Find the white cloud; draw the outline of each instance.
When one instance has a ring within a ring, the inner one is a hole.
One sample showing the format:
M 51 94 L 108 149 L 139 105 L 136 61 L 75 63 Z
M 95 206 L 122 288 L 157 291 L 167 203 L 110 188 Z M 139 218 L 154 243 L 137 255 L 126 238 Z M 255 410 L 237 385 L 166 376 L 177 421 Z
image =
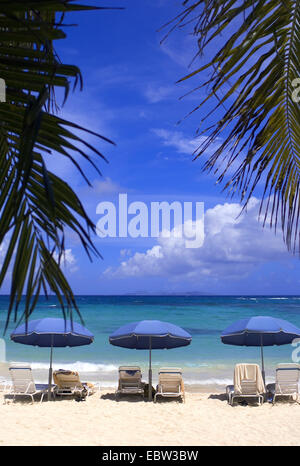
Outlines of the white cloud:
M 122 191 L 123 189 L 119 184 L 111 180 L 111 178 L 107 177 L 102 180 L 103 179 L 98 179 L 93 182 L 92 185 L 92 189 L 98 194 L 107 194 L 118 193 Z
M 174 86 L 160 86 L 153 84 L 148 84 L 148 85 L 145 91 L 145 96 L 150 103 L 157 103 L 167 99 L 174 96 L 174 93 L 176 90 Z
M 102 87 L 125 86 L 130 89 L 137 91 L 146 97 L 147 101 L 151 103 L 157 103 L 168 98 L 173 97 L 176 93 L 178 94 L 180 90 L 174 85 L 165 85 L 151 79 L 149 81 L 148 71 L 141 68 L 135 70 L 129 69 L 127 65 L 120 64 L 116 66 L 109 66 L 98 69 L 92 73 L 92 78 L 98 86 L 100 82 Z
M 127 256 L 131 256 L 132 253 L 130 249 L 129 249 L 123 248 L 125 249 L 121 249 L 120 252 L 120 256 L 122 257 Z
M 4 239 L 0 245 L 0 262 L 1 260 L 0 264 L 2 265 L 2 261 L 5 257 L 7 251 L 8 245 L 8 239 Z
M 202 136 L 194 138 L 190 138 L 185 136 L 182 132 L 178 131 L 173 131 L 162 129 L 153 129 L 152 132 L 161 139 L 164 146 L 173 148 L 179 153 L 191 155 L 203 144 L 207 138 L 206 136 Z M 207 153 L 213 153 L 220 144 L 211 144 L 210 148 L 207 151 Z
M 176 153 L 187 155 L 191 157 L 195 156 L 198 152 L 198 149 L 203 146 L 207 139 L 206 135 L 192 138 L 186 136 L 180 131 L 172 131 L 164 129 L 152 129 L 152 132 L 161 139 L 163 145 L 175 149 Z M 242 152 L 235 160 L 231 162 L 230 166 L 227 166 L 229 159 L 229 153 L 223 152 L 215 166 L 215 169 L 217 169 L 219 174 L 226 171 L 226 176 L 231 176 L 237 169 L 245 156 Z M 201 161 L 202 163 L 215 153 L 222 143 L 224 141 L 220 138 L 217 138 L 215 142 L 209 144 L 202 156 Z M 181 160 L 185 161 L 187 157 L 181 156 Z M 164 159 L 168 160 L 168 157 L 164 156 Z M 212 172 L 210 176 L 216 176 Z
M 66 249 L 62 257 L 61 262 L 61 266 L 72 273 L 77 271 L 78 270 L 77 261 L 72 251 L 72 249 L 68 248 L 70 249 Z M 58 261 L 58 255 L 56 252 L 53 256 L 56 261 Z
M 195 249 L 185 248 L 185 242 L 183 238 L 159 238 L 155 246 L 143 253 L 136 253 L 126 261 L 121 262 L 120 266 L 116 269 L 110 268 L 105 271 L 105 275 L 109 277 L 158 276 L 173 280 L 187 279 L 197 283 L 204 279 L 223 280 L 246 277 L 256 266 L 268 262 L 291 259 L 280 235 L 275 236 L 274 232 L 267 227 L 263 228 L 258 219 L 259 200 L 252 197 L 246 213 L 241 214 L 241 205 L 236 203 L 219 204 L 205 212 L 205 239 L 202 247 Z
M 180 34 L 173 33 L 160 46 L 161 51 L 167 55 L 175 64 L 180 66 L 180 67 L 184 68 L 184 75 L 189 73 L 189 67 L 194 58 L 198 52 L 197 46 L 197 42 L 192 35 L 189 34 L 184 36 Z M 168 29 L 166 28 L 163 32 L 162 37 L 167 33 Z M 180 78 L 183 76 L 181 74 Z

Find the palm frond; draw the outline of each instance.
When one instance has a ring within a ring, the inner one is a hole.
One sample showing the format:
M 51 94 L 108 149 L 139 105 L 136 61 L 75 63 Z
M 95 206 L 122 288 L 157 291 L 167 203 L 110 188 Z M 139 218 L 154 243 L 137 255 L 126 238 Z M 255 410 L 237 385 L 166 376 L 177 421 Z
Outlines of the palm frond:
M 201 119 L 197 133 L 206 134 L 207 138 L 195 153 L 197 158 L 203 155 L 211 145 L 222 138 L 222 142 L 204 164 L 204 170 L 214 170 L 231 195 L 238 194 L 245 207 L 259 184 L 264 186 L 261 207 L 261 215 L 275 228 L 280 225 L 288 249 L 294 251 L 300 245 L 299 226 L 300 203 L 299 194 L 300 172 L 300 112 L 299 105 L 293 97 L 294 89 L 293 80 L 300 77 L 300 0 L 225 0 L 221 2 L 217 0 L 185 0 L 183 12 L 174 20 L 173 28 L 182 28 L 186 23 L 193 24 L 193 33 L 198 41 L 199 49 L 198 55 L 205 58 L 208 46 L 215 47 L 213 56 L 205 61 L 204 65 L 188 74 L 181 81 L 197 76 L 201 79 L 201 72 L 207 70 L 210 75 L 206 82 L 201 82 L 198 88 L 208 87 L 208 94 L 193 111 L 199 110 L 207 102 L 213 103 L 213 109 L 209 117 L 216 112 L 223 112 L 208 129 L 203 125 L 208 115 Z M 221 169 L 217 166 L 223 156 L 226 163 Z M 237 164 L 232 176 L 228 170 Z
M 0 287 L 9 271 L 11 274 L 10 302 L 7 317 L 6 328 L 12 316 L 17 321 L 22 295 L 26 294 L 22 316 L 27 320 L 34 310 L 40 293 L 53 292 L 59 300 L 64 316 L 74 308 L 80 315 L 72 289 L 60 267 L 60 263 L 65 251 L 65 233 L 68 228 L 78 236 L 84 249 L 90 258 L 101 256 L 90 238 L 95 231 L 95 227 L 76 194 L 66 182 L 48 170 L 43 155 L 54 152 L 71 160 L 89 184 L 88 179 L 74 155 L 79 155 L 99 171 L 98 167 L 89 154 L 90 150 L 105 161 L 103 154 L 85 140 L 85 136 L 79 137 L 78 130 L 89 133 L 110 143 L 110 139 L 59 117 L 54 113 L 58 106 L 55 97 L 55 88 L 62 88 L 67 99 L 72 79 L 73 86 L 82 85 L 81 73 L 77 66 L 62 64 L 54 49 L 54 40 L 66 38 L 62 25 L 62 15 L 70 11 L 92 9 L 104 9 L 104 7 L 89 7 L 73 3 L 74 0 L 6 1 L 0 2 L 0 77 L 6 81 L 6 102 L 0 104 L 0 243 L 6 240 L 7 249 L 0 273 Z

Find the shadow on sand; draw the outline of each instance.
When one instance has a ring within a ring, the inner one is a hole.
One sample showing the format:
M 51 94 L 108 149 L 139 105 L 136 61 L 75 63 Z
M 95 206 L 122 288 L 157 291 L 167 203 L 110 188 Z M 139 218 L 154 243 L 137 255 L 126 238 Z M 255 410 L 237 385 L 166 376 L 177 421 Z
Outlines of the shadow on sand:
M 139 395 L 120 395 L 116 397 L 115 393 L 111 392 L 112 393 L 106 393 L 101 395 L 99 399 L 108 400 L 119 402 L 130 402 L 134 403 L 141 402 L 148 402 L 148 401 L 147 397 L 143 397 Z M 172 397 L 173 398 L 168 398 L 158 397 L 156 403 L 171 403 L 175 401 L 177 401 L 181 403 L 183 403 L 183 401 L 180 397 L 176 398 Z
M 109 400 L 119 402 L 142 402 L 147 401 L 140 395 L 123 395 L 116 397 L 115 393 L 111 392 L 113 393 L 106 393 L 100 396 L 100 399 L 107 400 Z
M 216 399 L 220 401 L 227 401 L 227 398 L 226 393 L 222 393 L 220 394 L 212 394 L 207 398 L 212 399 Z

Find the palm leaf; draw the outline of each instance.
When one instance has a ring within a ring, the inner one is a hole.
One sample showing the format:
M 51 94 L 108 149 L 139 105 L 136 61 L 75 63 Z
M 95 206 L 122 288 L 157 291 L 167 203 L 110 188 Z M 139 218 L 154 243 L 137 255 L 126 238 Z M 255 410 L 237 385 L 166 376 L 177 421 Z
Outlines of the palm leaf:
M 48 170 L 43 156 L 54 151 L 62 157 L 68 157 L 89 184 L 88 178 L 73 155 L 77 154 L 87 161 L 99 171 L 98 167 L 87 152 L 91 151 L 100 158 L 106 160 L 102 154 L 85 140 L 85 136 L 80 137 L 78 131 L 87 132 L 110 143 L 109 139 L 90 130 L 85 129 L 76 124 L 58 117 L 54 112 L 58 108 L 54 92 L 57 87 L 64 89 L 65 100 L 68 96 L 71 83 L 82 86 L 82 78 L 78 67 L 61 63 L 54 49 L 54 41 L 66 37 L 61 25 L 64 14 L 74 10 L 103 9 L 105 7 L 91 7 L 75 4 L 72 0 L 6 1 L 0 0 L 0 75 L 6 82 L 6 102 L 0 104 L 0 242 L 7 241 L 6 253 L 0 272 L 0 287 L 9 272 L 11 272 L 10 302 L 7 315 L 6 328 L 12 316 L 17 321 L 22 296 L 26 293 L 21 316 L 27 320 L 33 311 L 41 292 L 55 294 L 59 300 L 64 317 L 74 309 L 80 314 L 72 289 L 60 267 L 60 263 L 65 251 L 65 233 L 68 228 L 78 235 L 84 249 L 90 258 L 101 256 L 91 240 L 91 234 L 95 232 L 95 227 L 76 194 L 66 182 Z
M 300 77 L 300 0 L 225 0 L 221 2 L 217 0 L 201 0 L 197 1 L 185 0 L 183 10 L 172 25 L 172 29 L 193 24 L 193 32 L 199 44 L 199 56 L 205 55 L 208 45 L 215 48 L 214 56 L 206 60 L 205 64 L 179 81 L 183 81 L 193 77 L 202 77 L 201 72 L 205 70 L 210 72 L 209 79 L 197 88 L 209 87 L 208 94 L 193 111 L 199 110 L 207 102 L 213 103 L 213 110 L 201 120 L 197 133 L 206 134 L 207 137 L 195 153 L 197 158 L 204 155 L 209 147 L 222 138 L 222 142 L 204 164 L 204 170 L 214 170 L 218 175 L 218 182 L 224 181 L 224 187 L 231 195 L 238 194 L 245 207 L 259 184 L 263 186 L 263 192 L 260 212 L 266 222 L 275 227 L 280 226 L 288 249 L 294 251 L 300 245 L 299 226 L 300 203 L 299 194 L 300 172 L 300 105 L 293 100 L 294 79 Z M 222 112 L 222 116 L 216 118 L 208 129 L 205 125 L 205 120 L 217 111 Z M 224 156 L 226 165 L 217 166 Z M 230 174 L 229 169 L 234 167 L 234 174 Z

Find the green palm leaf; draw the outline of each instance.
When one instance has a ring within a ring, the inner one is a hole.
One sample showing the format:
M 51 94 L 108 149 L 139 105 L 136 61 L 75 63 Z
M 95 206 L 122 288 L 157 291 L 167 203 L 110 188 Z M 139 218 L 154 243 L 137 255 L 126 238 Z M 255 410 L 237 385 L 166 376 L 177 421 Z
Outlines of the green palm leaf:
M 19 310 L 22 294 L 26 294 L 25 304 L 20 317 L 27 319 L 33 311 L 40 293 L 53 292 L 58 298 L 65 317 L 73 309 L 79 311 L 71 288 L 59 265 L 65 250 L 65 230 L 70 229 L 77 234 L 83 247 L 90 258 L 100 256 L 90 237 L 96 227 L 86 213 L 77 195 L 65 181 L 47 170 L 43 156 L 53 151 L 72 161 L 88 183 L 87 177 L 74 157 L 76 153 L 89 162 L 99 171 L 96 164 L 82 147 L 105 159 L 99 151 L 78 135 L 78 130 L 91 133 L 112 144 L 109 139 L 56 116 L 54 112 L 57 108 L 54 91 L 58 87 L 62 88 L 67 99 L 71 78 L 75 86 L 82 83 L 80 71 L 76 66 L 61 63 L 55 52 L 54 40 L 66 38 L 62 26 L 62 20 L 65 13 L 76 10 L 99 9 L 104 7 L 90 7 L 74 4 L 72 0 L 6 1 L 0 0 L 0 77 L 6 81 L 6 102 L 0 104 L 0 243 L 6 240 L 8 245 L 0 273 L 0 287 L 7 275 L 11 271 L 10 303 L 7 315 L 6 327 L 13 315 L 14 321 L 19 318 Z
M 294 250 L 299 243 L 299 219 L 300 209 L 299 194 L 300 172 L 300 113 L 299 104 L 293 100 L 293 80 L 300 77 L 300 0 L 222 0 L 201 0 L 197 1 L 185 0 L 183 12 L 175 19 L 172 29 L 193 23 L 193 33 L 197 39 L 199 47 L 199 56 L 206 52 L 208 46 L 215 47 L 213 57 L 207 60 L 205 64 L 185 77 L 180 81 L 195 77 L 205 70 L 210 71 L 210 78 L 198 87 L 209 87 L 208 94 L 193 111 L 199 110 L 207 101 L 215 103 L 212 112 L 201 120 L 198 132 L 208 136 L 196 152 L 196 158 L 203 155 L 212 144 L 222 140 L 213 154 L 205 163 L 204 170 L 214 170 L 218 175 L 218 181 L 225 181 L 225 188 L 232 194 L 239 194 L 245 207 L 259 183 L 264 186 L 261 204 L 261 213 L 271 226 L 281 226 L 288 248 Z M 216 111 L 222 112 L 222 116 L 215 118 L 214 123 L 208 128 L 204 126 L 205 119 Z M 226 165 L 218 166 L 224 157 Z M 229 169 L 234 167 L 234 173 L 230 174 Z

